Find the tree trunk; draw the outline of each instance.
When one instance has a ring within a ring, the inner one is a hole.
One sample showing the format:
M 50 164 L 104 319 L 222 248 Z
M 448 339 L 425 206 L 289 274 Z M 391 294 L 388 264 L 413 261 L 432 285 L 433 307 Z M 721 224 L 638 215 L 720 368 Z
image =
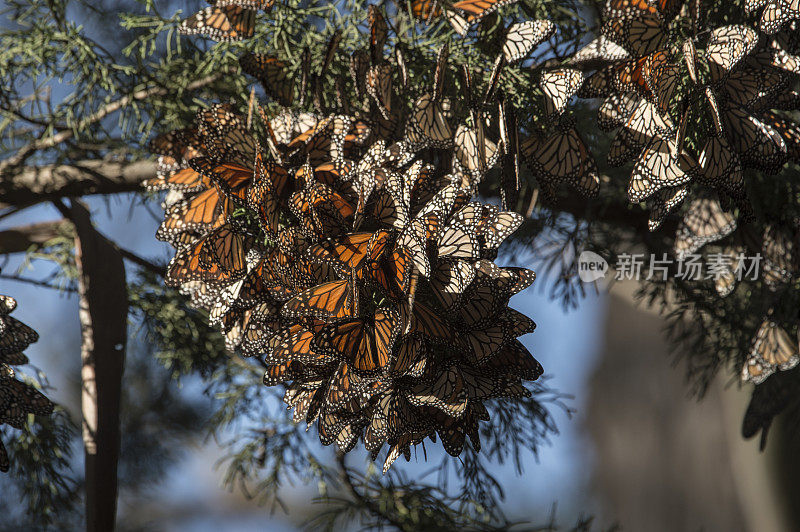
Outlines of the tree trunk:
M 108 532 L 114 530 L 117 498 L 117 469 L 120 447 L 119 411 L 126 339 L 128 302 L 123 258 L 117 248 L 95 230 L 85 207 L 74 200 L 68 214 L 76 229 L 75 250 L 79 273 L 80 319 L 82 331 L 82 394 L 83 436 L 85 448 L 86 500 L 86 529 L 90 532 Z

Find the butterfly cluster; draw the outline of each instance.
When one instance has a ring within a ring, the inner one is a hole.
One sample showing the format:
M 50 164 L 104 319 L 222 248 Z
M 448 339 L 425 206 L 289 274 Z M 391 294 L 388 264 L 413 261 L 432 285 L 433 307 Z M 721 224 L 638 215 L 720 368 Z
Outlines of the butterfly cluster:
M 361 440 L 374 457 L 388 444 L 385 468 L 425 439 L 440 439 L 449 455 L 460 455 L 467 439 L 479 451 L 479 423 L 490 419 L 485 401 L 530 396 L 522 381 L 538 379 L 543 369 L 517 338 L 534 330 L 534 322 L 508 306 L 511 297 L 531 285 L 535 274 L 522 268 L 495 265 L 500 244 L 522 224 L 522 216 L 472 199 L 477 186 L 507 152 L 509 132 L 495 143 L 487 132 L 504 106 L 485 93 L 486 106 L 471 105 L 463 120 L 454 118 L 459 103 L 443 94 L 448 48 L 439 51 L 431 85 L 414 96 L 412 111 L 405 113 L 399 92 L 406 90 L 402 52 L 388 60 L 383 53 L 388 28 L 379 10 L 369 9 L 369 47 L 350 54 L 351 82 L 368 104 L 364 109 L 351 102 L 350 114 L 301 113 L 286 106 L 299 99 L 323 100 L 320 77 L 306 70 L 297 84 L 277 58 L 251 53 L 240 58 L 241 70 L 259 80 L 277 107 L 267 111 L 254 101 L 247 117 L 227 103 L 199 111 L 193 126 L 163 134 L 150 141 L 151 150 L 159 156 L 159 175 L 145 184 L 150 190 L 166 190 L 165 216 L 156 236 L 177 248 L 166 274 L 166 284 L 179 287 L 224 333 L 228 348 L 264 362 L 266 386 L 282 385 L 294 421 L 316 426 L 321 443 L 349 451 Z M 518 28 L 541 42 L 553 28 L 547 22 Z M 323 68 L 333 59 L 338 43 L 335 36 L 325 51 Z M 502 59 L 519 59 L 525 53 L 508 45 Z
M 718 270 L 714 285 L 719 297 L 730 295 L 741 276 L 739 258 L 746 252 L 741 238 L 727 238 L 754 216 L 746 190 L 745 169 L 750 168 L 775 175 L 787 162 L 800 163 L 800 127 L 789 114 L 800 107 L 796 90 L 800 76 L 800 49 L 791 8 L 784 11 L 779 25 L 763 29 L 767 36 L 746 25 L 726 25 L 698 31 L 699 18 L 681 0 L 659 0 L 655 2 L 609 0 L 604 11 L 601 36 L 575 55 L 572 62 L 598 66 L 579 91 L 578 96 L 604 98 L 598 110 L 598 127 L 604 131 L 618 130 L 609 147 L 608 165 L 618 166 L 635 161 L 627 193 L 631 202 L 645 201 L 650 210 L 649 230 L 656 230 L 667 216 L 686 202 L 674 239 L 674 252 L 679 258 L 698 253 L 705 245 L 720 242 L 714 249 Z M 755 336 L 741 373 L 743 380 L 759 384 L 775 371 L 790 369 L 798 363 L 797 342 L 788 342 L 788 333 L 777 324 L 771 309 Z M 791 280 L 794 235 L 782 227 L 769 225 L 763 236 L 764 282 L 772 291 Z M 688 200 L 690 189 L 695 191 L 695 198 Z M 784 24 L 787 31 L 775 33 Z
M 53 410 L 53 404 L 35 388 L 15 378 L 15 373 L 11 366 L 27 364 L 29 359 L 22 353 L 31 343 L 38 341 L 38 334 L 31 328 L 9 315 L 17 306 L 17 301 L 8 296 L 0 295 L 0 424 L 7 424 L 19 430 L 24 427 L 28 414 L 41 415 L 50 415 Z M 5 472 L 9 471 L 10 463 L 5 447 L 0 441 L 0 471 Z

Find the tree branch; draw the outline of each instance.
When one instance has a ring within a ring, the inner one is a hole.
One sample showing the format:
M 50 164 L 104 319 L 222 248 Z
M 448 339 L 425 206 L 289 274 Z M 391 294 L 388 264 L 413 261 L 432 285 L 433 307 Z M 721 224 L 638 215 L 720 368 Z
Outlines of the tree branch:
M 345 455 L 340 452 L 336 452 L 336 461 L 341 473 L 342 479 L 349 492 L 354 498 L 359 503 L 377 517 L 387 522 L 399 530 L 407 530 L 407 526 L 400 520 L 389 513 L 381 509 L 379 505 L 358 491 L 350 475 L 349 470 L 345 462 Z
M 33 246 L 39 247 L 56 237 L 68 233 L 72 230 L 72 224 L 66 220 L 60 220 L 50 221 L 21 226 L 17 227 L 0 232 L 0 254 L 5 254 L 25 252 Z
M 20 148 L 16 154 L 0 163 L 0 176 L 10 169 L 20 166 L 31 156 L 38 151 L 52 147 L 73 137 L 76 131 L 81 131 L 103 119 L 134 101 L 141 101 L 156 96 L 168 95 L 171 89 L 160 86 L 154 86 L 134 92 L 106 105 L 82 120 L 71 129 L 62 131 L 54 135 L 31 142 Z M 217 72 L 187 85 L 185 91 L 193 91 L 208 85 L 219 79 L 225 73 Z
M 114 161 L 88 160 L 67 164 L 24 168 L 14 175 L 5 177 L 0 183 L 0 208 L 15 207 L 26 207 L 38 203 L 66 197 L 79 197 L 92 194 L 109 194 L 136 191 L 141 190 L 141 182 L 154 176 L 156 172 L 156 163 L 152 161 Z

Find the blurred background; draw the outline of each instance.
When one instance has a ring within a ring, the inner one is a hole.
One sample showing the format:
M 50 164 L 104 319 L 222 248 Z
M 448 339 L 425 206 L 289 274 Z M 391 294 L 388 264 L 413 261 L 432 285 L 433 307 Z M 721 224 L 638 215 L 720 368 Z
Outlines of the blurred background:
M 634 304 L 634 283 L 603 283 L 570 311 L 548 298 L 548 277 L 542 274 L 534 285 L 511 301 L 513 306 L 536 320 L 537 331 L 522 339 L 544 366 L 551 388 L 573 397 L 564 399 L 572 414 L 557 405 L 551 407 L 560 432 L 535 456 L 526 456 L 522 476 L 510 465 L 502 465 L 495 476 L 501 480 L 506 494 L 504 509 L 510 519 L 540 524 L 554 514 L 559 523 L 571 524 L 580 515 L 591 515 L 598 530 L 618 525 L 625 530 L 792 530 L 790 517 L 784 510 L 791 501 L 783 500 L 779 476 L 770 473 L 777 445 L 760 454 L 757 441 L 743 441 L 738 428 L 748 395 L 735 383 L 715 382 L 700 403 L 689 395 L 681 366 L 676 366 L 661 333 L 661 317 Z M 164 439 L 173 428 L 180 439 L 156 477 L 136 475 L 136 461 L 154 459 L 138 452 L 123 465 L 118 521 L 123 529 L 181 530 L 265 530 L 295 530 L 311 515 L 309 501 L 318 495 L 317 487 L 295 483 L 281 489 L 286 510 L 260 506 L 237 490 L 231 492 L 221 487 L 222 468 L 215 467 L 224 455 L 218 442 L 206 440 L 200 427 L 175 426 L 155 434 L 123 434 L 123 454 L 128 443 L 144 447 L 148 438 Z M 50 395 L 79 418 L 79 363 L 80 337 L 76 295 L 2 279 L 0 293 L 13 295 L 20 303 L 16 316 L 39 332 L 42 339 L 27 350 L 32 364 L 45 370 L 54 389 Z M 170 250 L 153 238 L 160 214 L 130 197 L 90 200 L 94 220 L 108 236 L 140 255 L 159 261 L 168 260 Z M 137 378 L 128 394 L 156 394 L 170 380 L 166 370 L 138 355 L 136 345 L 130 346 L 127 375 Z M 184 379 L 167 401 L 188 404 L 201 413 L 209 405 L 200 382 Z M 0 230 L 60 216 L 51 206 L 40 206 L 0 220 Z M 2 269 L 8 273 L 22 269 L 25 277 L 40 279 L 52 268 L 46 262 L 23 263 L 23 256 L 15 255 Z M 421 454 L 403 467 L 411 476 L 424 475 L 429 468 Z M 130 370 L 130 363 L 148 365 L 146 382 L 141 382 L 142 369 Z M 363 451 L 355 450 L 352 464 L 367 458 Z M 175 424 L 203 422 L 196 414 Z M 429 458 L 440 451 L 428 449 Z

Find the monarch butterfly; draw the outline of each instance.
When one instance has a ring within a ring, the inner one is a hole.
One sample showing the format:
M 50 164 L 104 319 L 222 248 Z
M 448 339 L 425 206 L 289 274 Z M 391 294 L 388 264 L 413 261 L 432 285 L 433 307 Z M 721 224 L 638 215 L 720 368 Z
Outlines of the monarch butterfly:
M 224 223 L 225 217 L 230 208 L 228 198 L 221 197 L 216 189 L 209 189 L 187 200 L 182 200 L 168 207 L 165 212 L 165 219 L 160 225 L 156 233 L 156 238 L 170 243 L 177 248 L 181 248 L 186 236 L 190 236 L 195 233 L 203 233 Z
M 411 118 L 407 127 L 406 136 L 413 145 L 423 147 L 428 144 L 438 148 L 446 148 L 452 143 L 453 132 L 447 120 L 446 115 L 450 105 L 449 100 L 437 101 L 431 94 L 423 94 L 415 103 Z
M 344 359 L 356 374 L 373 375 L 381 372 L 388 368 L 393 347 L 399 330 L 400 319 L 399 314 L 396 310 L 384 307 L 376 310 L 374 315 L 362 318 L 347 319 L 325 326 L 314 339 L 314 344 L 317 348 L 333 355 Z
M 540 86 L 545 96 L 545 111 L 548 116 L 560 115 L 564 111 L 569 100 L 577 93 L 584 81 L 584 77 L 582 72 L 574 69 L 566 68 L 543 72 L 540 81 Z
M 496 353 L 476 366 L 480 371 L 490 375 L 500 376 L 503 375 L 509 375 L 526 380 L 535 380 L 539 378 L 543 372 L 542 366 L 518 340 L 516 340 L 505 345 Z
M 479 328 L 471 328 L 464 331 L 462 341 L 468 350 L 468 357 L 471 363 L 479 364 L 493 355 L 506 345 L 517 337 L 533 332 L 536 326 L 534 322 L 525 316 L 511 309 L 506 309 L 505 313 L 497 318 L 496 322 L 485 327 Z
M 449 366 L 441 369 L 438 374 L 433 377 L 429 383 L 423 380 L 405 392 L 406 399 L 413 405 L 419 407 L 430 406 L 440 410 L 452 418 L 460 418 L 466 410 L 468 405 L 468 397 L 464 389 L 463 381 L 457 366 Z
M 371 276 L 381 291 L 394 298 L 403 298 L 408 295 L 411 289 L 414 262 L 411 251 L 404 245 L 396 244 L 390 253 L 386 254 L 378 260 L 371 263 Z
M 616 93 L 611 81 L 614 71 L 615 65 L 609 65 L 598 70 L 587 78 L 575 95 L 580 98 L 606 98 Z
M 294 383 L 288 386 L 284 396 L 284 401 L 290 409 L 294 408 L 292 418 L 295 423 L 299 423 L 304 420 L 310 425 L 315 420 L 322 402 L 324 395 L 323 391 L 319 388 L 310 389 L 302 387 L 300 384 Z
M 719 274 L 714 281 L 715 290 L 720 297 L 726 297 L 732 293 L 735 288 L 738 279 L 737 275 L 738 265 L 738 257 L 743 256 L 744 252 L 743 248 L 736 248 L 726 247 L 720 254 L 721 259 L 720 270 Z
M 763 69 L 755 70 L 745 67 L 730 74 L 722 88 L 723 93 L 727 100 L 738 106 L 750 108 L 758 108 L 768 104 L 777 94 L 785 89 L 790 79 L 783 74 L 771 69 Z
M 247 266 L 246 260 L 247 252 L 254 242 L 254 238 L 237 230 L 230 224 L 225 224 L 213 230 L 202 239 L 203 245 L 202 251 L 199 256 L 200 263 L 203 267 L 208 268 L 217 265 L 224 270 L 229 271 L 236 276 L 246 270 Z
M 284 110 L 269 121 L 272 130 L 279 144 L 287 145 L 300 133 L 306 131 L 313 130 L 319 121 L 319 117 L 311 113 L 298 113 L 288 110 Z
M 463 295 L 467 288 L 475 277 L 475 268 L 469 263 L 462 260 L 457 259 L 453 260 L 442 260 L 432 271 L 429 279 L 431 288 L 435 297 L 444 309 L 449 309 L 457 306 L 460 302 Z
M 414 335 L 407 335 L 397 339 L 395 346 L 395 357 L 391 364 L 389 372 L 390 376 L 397 378 L 408 376 L 415 378 L 420 377 L 424 372 L 427 362 L 428 349 L 421 337 Z
M 147 189 L 152 191 L 171 190 L 187 193 L 199 192 L 212 186 L 211 181 L 203 176 L 198 172 L 191 168 L 184 168 L 171 173 L 163 178 L 159 177 L 145 181 L 144 184 Z
M 796 0 L 779 0 L 754 3 L 759 7 L 765 3 L 767 3 L 761 17 L 761 30 L 768 34 L 773 34 L 780 30 L 783 25 L 793 20 L 800 19 L 800 3 Z
M 411 310 L 408 301 L 402 301 L 400 305 L 402 331 L 407 329 L 406 335 L 421 337 L 433 343 L 451 346 L 457 346 L 457 341 L 453 336 L 453 331 L 437 313 L 430 307 L 421 301 L 416 301 Z
M 787 159 L 787 146 L 780 134 L 770 125 L 738 108 L 726 106 L 721 110 L 722 120 L 731 148 L 737 152 L 745 165 L 757 168 L 767 173 L 776 173 Z
M 209 109 L 200 111 L 197 120 L 200 134 L 206 142 L 206 150 L 209 157 L 221 161 L 234 161 L 251 166 L 258 148 L 256 138 L 248 131 L 245 118 L 232 110 L 231 105 L 221 104 L 216 104 Z
M 313 342 L 315 331 L 302 327 L 292 327 L 284 330 L 269 340 L 269 347 L 265 355 L 264 361 L 269 365 L 280 364 L 293 360 L 305 365 L 322 366 L 331 363 L 334 359 L 323 352 L 314 347 Z
M 620 166 L 639 151 L 656 136 L 667 136 L 671 134 L 674 127 L 669 117 L 661 114 L 654 105 L 642 98 L 638 102 L 623 125 L 623 129 L 615 137 L 610 147 L 608 159 L 611 166 Z
M 437 101 L 441 100 L 444 86 L 445 78 L 447 71 L 447 62 L 449 55 L 449 42 L 445 42 L 437 54 L 436 66 L 434 72 L 434 81 L 432 91 L 433 99 Z
M 521 151 L 524 158 L 534 175 L 545 184 L 565 182 L 570 184 L 583 194 L 589 196 L 596 194 L 599 186 L 596 164 L 576 129 L 573 127 L 563 131 L 559 129 L 551 135 L 543 139 L 532 136 L 521 143 Z
M 441 16 L 442 12 L 441 7 L 438 0 L 413 0 L 410 5 L 412 15 L 418 20 L 424 21 Z
M 484 277 L 472 283 L 462 298 L 459 306 L 452 315 L 454 320 L 458 325 L 460 329 L 467 330 L 473 328 L 483 328 L 493 323 L 498 317 L 499 312 L 505 307 L 511 295 L 502 285 L 493 279 Z
M 766 318 L 762 323 L 754 338 L 752 347 L 741 371 L 741 379 L 746 382 L 751 382 L 756 385 L 760 384 L 776 371 L 786 371 L 796 366 L 800 360 L 798 353 L 797 343 L 791 340 L 787 332 L 770 318 Z
M 734 197 L 739 197 L 743 195 L 743 176 L 741 160 L 736 152 L 732 149 L 725 136 L 709 136 L 701 150 L 698 162 L 701 172 L 697 175 L 702 181 L 713 187 L 722 188 Z
M 678 187 L 670 187 L 659 190 L 647 200 L 647 206 L 649 211 L 648 224 L 648 230 L 652 232 L 656 230 L 660 227 L 667 215 L 674 211 L 683 201 L 688 193 L 688 186 L 680 186 Z
M 774 129 L 782 137 L 787 149 L 787 158 L 792 161 L 800 162 L 800 126 L 796 123 L 783 118 L 773 113 L 768 112 L 764 114 L 765 123 Z
M 775 225 L 767 225 L 763 234 L 762 251 L 764 258 L 764 280 L 768 287 L 774 290 L 780 285 L 788 283 L 795 275 L 795 261 L 793 255 L 795 244 L 795 237 L 787 230 Z
M 361 97 L 364 95 L 366 88 L 365 84 L 367 73 L 370 67 L 370 54 L 365 50 L 355 50 L 351 55 L 349 63 L 349 70 L 357 96 Z
M 354 317 L 356 313 L 357 298 L 358 296 L 356 287 L 351 280 L 339 280 L 320 284 L 300 293 L 285 303 L 281 310 L 282 315 L 290 318 L 313 317 L 321 319 L 341 319 Z
M 503 46 L 503 53 L 506 63 L 511 64 L 516 62 L 528 56 L 531 51 L 542 42 L 548 38 L 554 33 L 556 28 L 554 24 L 548 20 L 539 20 L 535 21 L 528 21 L 511 25 L 507 30 L 505 42 Z
M 12 312 L 16 309 L 17 305 L 17 301 L 13 298 L 9 296 L 4 295 L 0 295 L 0 315 L 6 315 Z
M 179 33 L 186 35 L 203 35 L 218 41 L 236 41 L 252 37 L 254 33 L 256 11 L 236 5 L 228 5 L 223 7 L 215 6 L 207 7 L 179 24 Z
M 323 241 L 309 248 L 308 255 L 314 260 L 330 263 L 333 267 L 343 275 L 353 271 L 360 273 L 367 263 L 377 261 L 389 244 L 390 233 L 384 230 L 380 230 L 374 233 L 368 232 L 352 233 L 331 241 Z
M 463 0 L 453 4 L 453 8 L 463 11 L 467 14 L 467 22 L 472 24 L 478 21 L 484 17 L 494 12 L 501 7 L 515 3 L 518 0 Z
M 610 2 L 605 15 L 607 19 L 601 29 L 602 35 L 622 47 L 633 57 L 642 57 L 663 48 L 667 43 L 668 38 L 667 23 L 659 12 L 643 0 L 615 0 Z
M 660 189 L 666 187 L 673 187 L 683 185 L 692 179 L 693 174 L 696 170 L 696 164 L 687 153 L 681 154 L 676 162 L 672 162 L 671 153 L 675 150 L 672 146 L 673 141 L 659 137 L 655 137 L 642 153 L 633 171 L 628 189 L 629 200 L 634 203 L 644 200 Z
M 0 412 L 0 423 L 6 423 L 17 429 L 22 429 L 28 413 L 40 416 L 47 416 L 53 413 L 54 405 L 44 395 L 32 386 L 13 378 L 13 369 L 10 377 L 0 379 L 0 404 L 3 408 Z
M 377 64 L 383 58 L 383 52 L 388 36 L 388 24 L 376 5 L 369 5 L 367 10 L 370 33 L 370 46 L 373 64 Z
M 621 126 L 627 121 L 638 105 L 641 99 L 632 94 L 615 94 L 605 99 L 598 108 L 598 127 L 603 131 L 610 131 Z
M 483 240 L 483 247 L 492 249 L 496 249 L 505 239 L 517 230 L 523 221 L 523 217 L 519 213 L 505 211 L 492 213 L 480 223 L 480 234 Z
M 469 259 L 478 258 L 480 250 L 480 245 L 477 237 L 471 229 L 463 220 L 453 219 L 444 227 L 437 240 L 437 246 L 438 256 L 442 258 L 446 257 L 452 259 Z
M 525 268 L 515 267 L 499 267 L 489 260 L 481 259 L 474 264 L 477 276 L 490 278 L 493 283 L 510 296 L 515 294 L 529 287 L 535 281 L 535 273 L 531 270 Z
M 3 316 L 4 331 L 0 335 L 0 356 L 12 355 L 26 349 L 30 344 L 38 341 L 39 337 L 38 333 L 30 327 L 10 316 Z
M 217 264 L 204 265 L 200 259 L 205 247 L 205 241 L 202 239 L 179 251 L 168 264 L 165 282 L 168 286 L 178 286 L 188 281 L 221 282 L 227 282 L 236 281 L 236 276 L 244 272 L 223 269 Z
M 196 157 L 190 162 L 191 168 L 211 180 L 214 184 L 216 190 L 237 204 L 242 205 L 246 204 L 248 189 L 252 184 L 254 173 L 252 168 L 235 163 L 220 163 L 213 159 L 205 157 Z
M 463 450 L 467 435 L 469 436 L 473 447 L 476 451 L 480 451 L 480 442 L 478 430 L 478 423 L 471 411 L 475 406 L 470 405 L 470 410 L 459 419 L 448 417 L 436 423 L 436 429 L 446 452 L 452 456 L 459 456 Z
M 600 35 L 573 55 L 568 61 L 568 63 L 575 66 L 579 66 L 596 61 L 613 63 L 630 57 L 627 51 L 623 48 L 604 36 Z
M 262 85 L 266 93 L 277 101 L 281 106 L 290 106 L 293 100 L 295 82 L 289 78 L 286 65 L 275 57 L 262 54 L 248 53 L 239 58 L 240 66 L 244 72 L 258 79 Z
M 380 113 L 384 119 L 389 120 L 391 111 L 392 85 L 392 75 L 393 67 L 388 63 L 385 63 L 373 66 L 368 70 L 366 77 L 366 91 L 375 102 Z
M 754 50 L 758 40 L 758 34 L 752 29 L 746 26 L 738 25 L 731 25 L 717 28 L 712 31 L 703 56 L 708 63 L 711 83 L 716 84 L 724 80 L 731 71 L 740 61 Z
M 723 210 L 718 200 L 711 198 L 699 198 L 692 201 L 678 226 L 675 238 L 674 247 L 675 254 L 680 258 L 686 255 L 695 253 L 706 244 L 720 240 L 733 232 L 737 226 L 736 218 L 730 213 Z
M 495 165 L 499 157 L 500 153 L 496 144 L 485 137 L 483 123 L 479 120 L 477 127 L 473 128 L 462 125 L 457 129 L 454 140 L 453 161 L 453 166 L 461 172 L 466 178 L 465 182 L 461 184 L 467 188 L 478 186 L 486 172 Z

